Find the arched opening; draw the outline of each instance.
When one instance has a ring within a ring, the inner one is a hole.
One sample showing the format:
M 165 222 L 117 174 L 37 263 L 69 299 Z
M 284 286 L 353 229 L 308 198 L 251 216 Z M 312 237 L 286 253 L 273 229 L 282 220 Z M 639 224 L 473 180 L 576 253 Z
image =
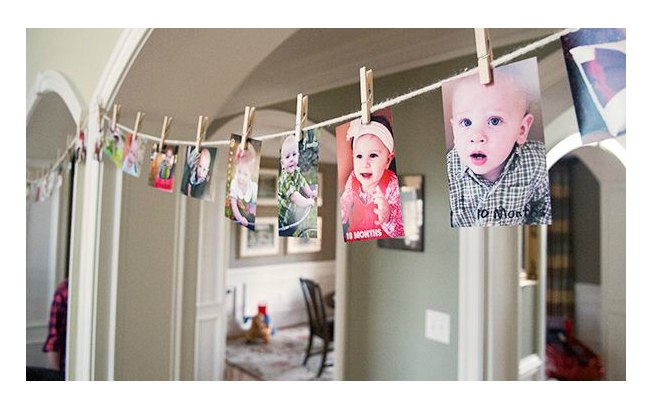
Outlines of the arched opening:
M 41 190 L 37 201 L 27 200 L 26 221 L 27 225 L 26 260 L 26 363 L 28 367 L 48 368 L 57 370 L 63 378 L 67 377 L 71 346 L 68 337 L 71 327 L 69 298 L 66 294 L 57 307 L 63 306 L 53 322 L 51 315 L 53 297 L 57 288 L 57 293 L 69 292 L 71 300 L 77 295 L 74 285 L 78 276 L 78 230 L 81 211 L 80 174 L 85 166 L 78 166 L 70 154 L 65 157 L 58 168 L 51 167 L 59 157 L 64 154 L 69 143 L 77 134 L 82 114 L 80 98 L 68 80 L 56 72 L 48 71 L 39 75 L 32 91 L 28 96 L 26 132 L 26 158 L 28 178 L 44 177 L 47 170 L 52 172 L 55 182 L 50 195 L 43 195 Z
M 553 208 L 557 215 L 542 238 L 547 239 L 547 258 L 545 331 L 547 346 L 546 358 L 550 374 L 561 378 L 565 375 L 599 375 L 598 369 L 590 370 L 589 364 L 603 363 L 607 380 L 625 380 L 625 328 L 625 172 L 624 149 L 613 139 L 601 143 L 579 147 L 570 147 L 566 153 L 554 162 L 550 171 Z M 570 337 L 577 340 L 574 353 L 560 353 L 560 336 L 566 340 Z M 557 367 L 561 360 L 574 362 L 575 372 L 560 373 Z M 594 358 L 592 353 L 598 354 L 599 360 Z

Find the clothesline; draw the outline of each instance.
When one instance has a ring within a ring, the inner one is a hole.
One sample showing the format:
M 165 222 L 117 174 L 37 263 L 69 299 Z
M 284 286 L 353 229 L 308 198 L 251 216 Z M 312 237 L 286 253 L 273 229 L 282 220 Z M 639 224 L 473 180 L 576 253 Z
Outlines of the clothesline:
M 399 104 L 413 98 L 441 88 L 443 83 L 461 77 L 473 74 L 479 69 L 475 67 L 421 88 L 399 96 L 384 101 L 378 104 L 372 106 L 371 111 L 374 112 L 381 109 Z M 497 67 L 544 46 L 577 29 L 565 29 L 550 35 L 498 58 L 493 61 L 492 66 Z M 330 126 L 354 119 L 361 116 L 361 111 L 356 111 L 351 113 L 312 125 L 304 127 L 303 130 L 310 130 Z M 294 129 L 286 131 L 272 134 L 257 136 L 255 138 L 262 141 L 275 138 L 292 135 L 295 133 Z M 165 145 L 192 146 L 196 145 L 196 141 L 170 140 L 166 140 Z M 228 145 L 230 141 L 227 140 L 201 142 L 201 146 L 213 146 Z M 141 133 L 138 133 L 138 137 L 156 142 L 160 141 L 160 137 L 153 136 Z M 117 128 L 131 134 L 134 130 L 118 123 Z M 104 115 L 104 120 L 111 122 L 110 116 Z
M 69 153 L 75 146 L 77 138 L 73 137 L 69 144 L 66 147 L 63 152 L 57 159 L 44 173 L 46 174 L 55 169 L 63 162 Z M 42 178 L 43 177 L 27 178 L 26 182 L 29 184 L 33 183 Z
M 384 101 L 371 107 L 371 112 L 399 104 L 408 100 L 440 88 L 444 82 L 473 74 L 479 70 L 475 67 L 457 74 L 405 94 Z M 527 45 L 493 60 L 492 67 L 497 67 L 529 53 L 550 43 L 556 41 L 561 37 L 577 29 L 564 29 Z M 312 125 L 304 127 L 303 130 L 310 130 L 335 125 L 361 116 L 361 111 L 356 111 L 351 113 L 334 118 Z M 292 135 L 295 129 L 272 134 L 256 136 L 256 139 L 262 141 L 275 138 Z M 188 146 L 195 146 L 197 141 L 174 140 L 166 140 L 165 145 Z M 55 168 L 61 163 L 75 144 L 77 138 L 73 138 L 73 140 L 62 155 L 57 160 L 54 165 L 50 167 L 49 171 Z M 228 145 L 229 140 L 201 142 L 203 146 L 213 146 Z M 159 142 L 161 138 L 138 132 L 138 137 L 155 142 Z M 115 125 L 123 131 L 129 133 L 133 133 L 133 129 L 118 123 Z M 103 114 L 103 120 L 111 122 L 112 118 Z M 28 184 L 33 182 L 37 179 L 27 179 Z

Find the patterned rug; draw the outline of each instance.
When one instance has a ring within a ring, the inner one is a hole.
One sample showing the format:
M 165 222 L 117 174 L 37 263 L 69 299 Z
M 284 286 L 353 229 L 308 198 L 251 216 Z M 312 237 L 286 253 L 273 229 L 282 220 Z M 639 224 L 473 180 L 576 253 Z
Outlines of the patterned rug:
M 306 347 L 308 343 L 309 330 L 308 326 L 297 326 L 289 328 L 278 329 L 271 339 L 270 343 L 266 344 L 261 341 L 249 344 L 241 337 L 227 340 L 226 355 L 227 363 L 236 367 L 259 379 L 269 381 L 325 380 L 333 380 L 333 367 L 326 367 L 320 378 L 316 378 L 321 360 L 321 355 L 315 355 L 310 358 L 306 366 L 302 365 Z M 322 340 L 316 337 L 313 341 L 313 351 L 322 349 Z M 334 359 L 334 353 L 330 352 L 327 358 L 327 363 L 332 363 Z

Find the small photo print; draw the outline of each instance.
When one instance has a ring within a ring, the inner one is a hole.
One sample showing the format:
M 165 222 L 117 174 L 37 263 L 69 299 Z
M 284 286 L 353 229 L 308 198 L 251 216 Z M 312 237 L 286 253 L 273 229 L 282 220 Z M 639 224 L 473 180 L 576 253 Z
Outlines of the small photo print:
M 124 152 L 125 137 L 124 133 L 117 126 L 108 132 L 104 139 L 103 148 L 106 156 L 115 164 L 116 168 L 120 169 L 122 165 Z
M 319 142 L 316 130 L 302 131 L 302 137 L 299 142 L 294 134 L 285 137 L 281 143 L 278 177 L 278 220 L 280 236 L 294 237 L 318 238 L 317 212 L 319 193 L 318 175 L 319 165 Z
M 189 146 L 186 151 L 184 170 L 180 191 L 184 195 L 195 198 L 209 201 L 213 199 L 213 193 L 211 187 L 211 178 L 215 160 L 217 153 L 217 148 L 209 147 L 202 147 L 198 150 L 195 146 Z
M 166 145 L 159 151 L 158 145 L 155 144 L 152 148 L 149 174 L 148 181 L 149 186 L 153 187 L 166 192 L 172 192 L 173 190 L 175 175 L 175 171 L 178 158 L 178 146 Z
M 225 206 L 225 216 L 239 224 L 253 231 L 255 230 L 256 208 L 261 150 L 261 141 L 247 138 L 246 146 L 241 144 L 242 136 L 232 134 L 230 141 L 229 159 L 227 172 Z
M 372 114 L 370 123 L 364 125 L 360 119 L 338 126 L 336 132 L 338 171 L 338 186 L 344 238 L 344 242 L 404 237 L 404 231 L 400 197 L 399 183 L 396 170 L 394 139 L 391 108 L 386 108 Z
M 139 177 L 140 174 L 145 145 L 144 141 L 133 134 L 128 133 L 125 140 L 124 151 L 125 152 L 122 167 L 122 171 L 134 177 Z
M 537 62 L 535 57 L 508 65 L 495 68 L 493 83 L 482 86 L 478 74 L 466 76 L 445 82 L 442 91 L 447 149 L 447 168 L 452 227 L 497 226 L 551 223 L 550 193 L 543 132 Z
M 624 135 L 626 131 L 626 29 L 595 28 L 593 29 L 581 29 L 561 37 L 562 46 L 580 132 L 584 144 Z

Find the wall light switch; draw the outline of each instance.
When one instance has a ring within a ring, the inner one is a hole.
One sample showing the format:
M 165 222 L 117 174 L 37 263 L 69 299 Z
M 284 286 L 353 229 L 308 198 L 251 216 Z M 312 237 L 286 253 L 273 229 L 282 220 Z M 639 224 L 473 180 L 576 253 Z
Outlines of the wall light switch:
M 425 337 L 428 339 L 446 344 L 450 344 L 450 315 L 442 312 L 430 310 L 426 310 L 425 321 Z

